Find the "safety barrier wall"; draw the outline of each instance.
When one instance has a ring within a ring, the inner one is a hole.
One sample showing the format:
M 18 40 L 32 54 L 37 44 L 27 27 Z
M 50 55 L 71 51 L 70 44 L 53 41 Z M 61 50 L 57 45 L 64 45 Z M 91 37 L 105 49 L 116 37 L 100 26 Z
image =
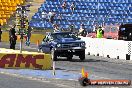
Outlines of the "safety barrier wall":
M 37 41 L 39 41 L 37 40 L 42 41 L 45 35 L 41 34 L 32 34 L 31 37 L 30 41 L 32 42 L 30 43 L 35 43 L 35 45 Z M 5 42 L 9 42 L 9 33 L 7 32 L 3 32 L 2 35 L 2 41 Z M 17 38 L 17 42 L 20 42 L 20 40 L 21 39 Z M 24 40 L 25 42 L 25 39 Z
M 2 49 L 0 49 L 1 50 L 0 53 L 0 68 L 13 68 L 22 69 L 26 68 L 33 69 L 45 69 L 43 70 L 51 69 L 52 63 L 51 56 L 50 54 L 46 54 L 40 53 L 41 54 L 33 52 L 29 52 L 25 51 L 25 52 L 21 54 L 17 51 L 11 50 L 9 51 L 11 52 L 6 52 L 10 50 Z M 5 52 L 3 52 L 4 50 Z
M 99 38 L 101 39 L 97 38 L 83 37 L 79 37 L 86 42 L 86 54 L 88 54 L 100 56 L 114 58 L 119 59 L 132 60 L 131 53 L 132 49 L 131 46 L 132 42 L 130 41 L 117 40 L 109 39 Z

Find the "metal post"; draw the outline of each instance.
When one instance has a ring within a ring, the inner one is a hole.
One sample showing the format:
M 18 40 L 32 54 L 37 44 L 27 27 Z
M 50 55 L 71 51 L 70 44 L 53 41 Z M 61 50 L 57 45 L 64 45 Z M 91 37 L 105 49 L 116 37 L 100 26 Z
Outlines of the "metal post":
M 20 53 L 22 53 L 22 37 L 21 39 L 22 35 L 21 37 L 21 31 L 20 33 Z
M 53 75 L 55 75 L 55 61 L 53 61 Z
M 22 53 L 22 48 L 23 38 L 23 34 L 21 30 L 20 37 L 20 53 Z
M 28 8 L 25 7 L 31 7 L 29 6 L 22 6 L 24 5 L 20 6 L 17 8 L 17 12 L 20 17 L 20 25 L 19 23 L 20 27 L 19 29 L 20 41 L 20 53 L 22 53 L 22 47 L 23 41 L 23 37 L 25 33 L 24 34 L 25 30 L 24 32 L 25 28 L 25 17 L 26 11 L 31 11 L 26 9 Z
M 21 38 L 20 45 L 20 53 L 22 53 L 22 44 L 23 40 Z

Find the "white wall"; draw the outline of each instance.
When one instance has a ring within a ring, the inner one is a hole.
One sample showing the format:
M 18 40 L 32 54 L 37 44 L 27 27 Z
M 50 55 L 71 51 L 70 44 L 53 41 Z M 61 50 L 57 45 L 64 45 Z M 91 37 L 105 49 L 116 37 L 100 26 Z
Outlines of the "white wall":
M 131 54 L 130 52 L 132 51 L 132 47 L 131 46 L 132 42 L 129 41 L 117 40 L 110 39 L 98 38 L 82 37 L 80 36 L 81 39 L 85 41 L 86 45 L 86 54 L 90 53 L 90 55 L 94 55 L 98 56 L 97 55 L 106 57 L 109 56 L 110 58 L 114 58 L 125 59 L 126 61 L 126 56 L 128 53 L 130 56 L 131 61 L 132 59 Z M 129 43 L 129 47 L 128 45 Z M 127 59 L 129 59 L 128 57 Z M 129 53 L 128 52 L 129 50 Z

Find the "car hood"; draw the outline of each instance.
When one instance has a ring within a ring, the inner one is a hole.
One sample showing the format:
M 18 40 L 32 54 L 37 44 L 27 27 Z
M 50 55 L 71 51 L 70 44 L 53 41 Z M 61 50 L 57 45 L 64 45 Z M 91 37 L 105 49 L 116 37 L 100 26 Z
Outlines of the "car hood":
M 78 42 L 83 42 L 85 41 L 75 39 L 73 38 L 61 38 L 56 40 L 58 41 L 56 42 L 61 43 L 65 43 Z

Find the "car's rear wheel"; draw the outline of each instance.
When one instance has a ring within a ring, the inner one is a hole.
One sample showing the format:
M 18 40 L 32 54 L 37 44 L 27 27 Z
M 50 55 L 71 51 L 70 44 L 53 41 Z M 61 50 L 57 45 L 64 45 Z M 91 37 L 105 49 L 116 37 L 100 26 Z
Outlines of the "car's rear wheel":
M 41 51 L 39 52 L 44 53 L 42 49 L 39 50 Z
M 38 52 L 44 53 L 43 52 L 43 50 L 38 48 Z
M 53 49 L 51 49 L 51 56 L 53 61 L 56 61 L 57 59 L 57 52 Z
M 40 49 L 38 47 L 37 51 L 40 52 Z

